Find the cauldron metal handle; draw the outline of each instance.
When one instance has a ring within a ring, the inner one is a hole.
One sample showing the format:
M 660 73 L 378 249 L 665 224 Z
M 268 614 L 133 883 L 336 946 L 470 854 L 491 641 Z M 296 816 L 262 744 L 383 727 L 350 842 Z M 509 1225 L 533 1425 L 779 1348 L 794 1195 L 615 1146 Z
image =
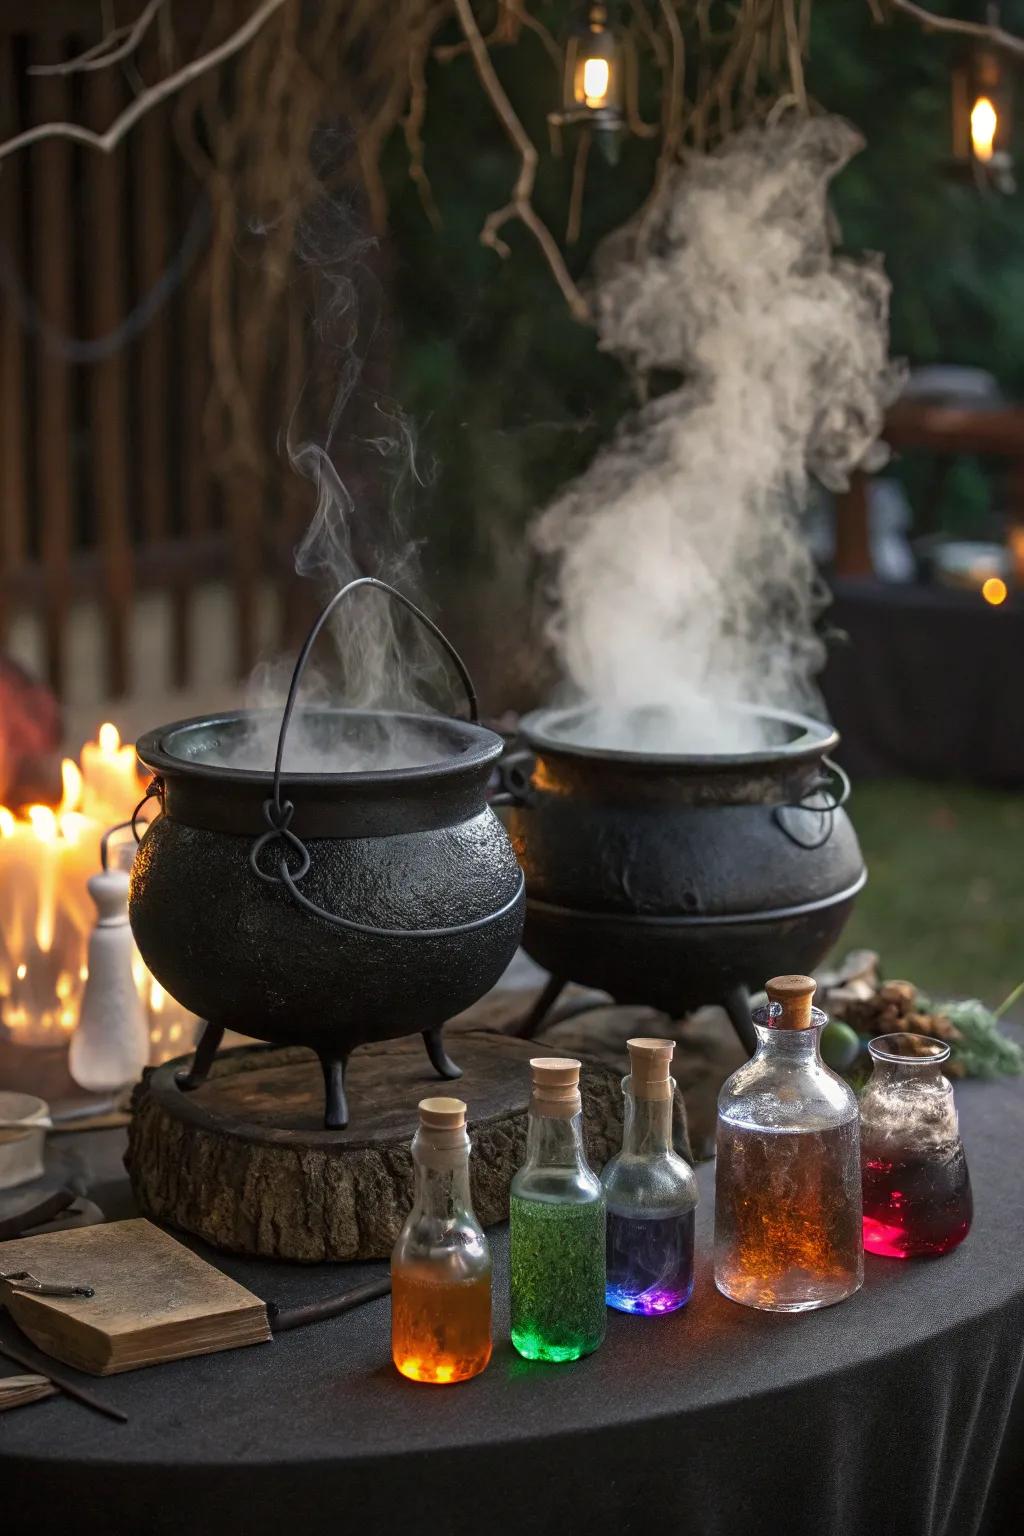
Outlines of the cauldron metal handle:
M 531 750 L 517 750 L 506 754 L 499 762 L 497 769 L 500 789 L 489 796 L 489 804 L 493 807 L 514 807 L 524 810 L 533 804 L 533 795 L 531 777 L 535 757 Z
M 297 905 L 338 928 L 377 937 L 433 938 L 468 932 L 484 926 L 515 908 L 526 884 L 521 871 L 515 894 L 501 908 L 480 918 L 447 927 L 420 929 L 385 928 L 358 922 L 327 910 L 305 896 L 297 886 L 309 871 L 311 860 L 304 842 L 289 828 L 295 805 L 281 799 L 281 780 L 287 734 L 308 656 L 329 616 L 348 594 L 360 587 L 374 588 L 399 602 L 437 639 L 455 667 L 466 692 L 471 722 L 479 721 L 477 694 L 464 661 L 437 625 L 404 594 L 375 577 L 361 577 L 347 584 L 332 597 L 313 625 L 302 646 L 294 668 L 283 713 L 275 759 L 272 797 L 264 802 L 263 811 L 269 830 L 256 839 L 250 851 L 250 866 L 259 879 L 270 884 L 283 884 Z M 289 869 L 283 852 L 276 875 L 259 868 L 259 855 L 267 844 L 280 838 L 299 855 L 299 866 L 294 872 Z
M 839 765 L 827 757 L 823 757 L 821 761 L 827 772 L 815 780 L 800 801 L 774 807 L 774 820 L 786 836 L 799 847 L 812 851 L 824 846 L 832 835 L 835 819 L 835 812 L 845 804 L 851 792 L 851 783 L 849 777 Z M 824 818 L 824 830 L 820 836 L 810 841 L 798 835 L 787 823 L 784 812 L 794 810 L 814 813 Z M 826 804 L 818 806 L 807 804 L 808 798 L 824 792 L 830 792 Z M 838 780 L 838 794 L 832 787 L 833 778 Z

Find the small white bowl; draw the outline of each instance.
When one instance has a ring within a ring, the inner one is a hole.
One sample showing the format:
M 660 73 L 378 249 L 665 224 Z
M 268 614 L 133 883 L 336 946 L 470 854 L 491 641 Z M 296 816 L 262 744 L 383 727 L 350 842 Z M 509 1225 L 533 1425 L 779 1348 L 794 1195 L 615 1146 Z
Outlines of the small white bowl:
M 0 1128 L 0 1191 L 14 1188 L 42 1176 L 44 1169 L 44 1153 L 46 1130 L 50 1124 L 49 1107 L 43 1099 L 27 1094 L 0 1090 L 0 1122 L 6 1122 L 6 1128 Z

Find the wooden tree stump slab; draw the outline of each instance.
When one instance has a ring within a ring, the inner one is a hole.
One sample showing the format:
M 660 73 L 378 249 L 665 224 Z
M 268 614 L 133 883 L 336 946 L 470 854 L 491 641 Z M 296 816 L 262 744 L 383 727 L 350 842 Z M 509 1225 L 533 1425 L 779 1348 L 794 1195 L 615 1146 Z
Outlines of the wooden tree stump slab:
M 530 1056 L 560 1053 L 548 1047 L 487 1032 L 459 1032 L 455 1054 L 464 1076 L 448 1084 L 433 1075 L 418 1037 L 366 1046 L 351 1056 L 346 1082 L 352 1121 L 343 1132 L 322 1129 L 323 1082 L 318 1059 L 307 1049 L 258 1046 L 227 1050 L 217 1058 L 207 1084 L 191 1093 L 182 1092 L 173 1079 L 180 1060 L 149 1071 L 136 1092 L 126 1162 L 136 1200 L 147 1215 L 188 1231 L 227 1251 L 309 1262 L 387 1257 L 412 1202 L 413 1174 L 409 1143 L 418 1123 L 417 1102 L 434 1094 L 454 1094 L 467 1101 L 473 1149 L 470 1166 L 475 1211 L 485 1227 L 508 1218 L 509 1182 L 525 1156 Z M 619 1073 L 598 1062 L 584 1062 L 582 1085 L 588 1155 L 598 1169 L 621 1144 L 622 1108 Z

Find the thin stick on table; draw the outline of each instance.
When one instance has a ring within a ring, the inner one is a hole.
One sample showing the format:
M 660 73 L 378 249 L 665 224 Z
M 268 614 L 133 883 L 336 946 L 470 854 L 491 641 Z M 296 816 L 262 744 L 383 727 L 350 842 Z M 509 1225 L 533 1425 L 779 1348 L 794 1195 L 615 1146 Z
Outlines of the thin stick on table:
M 128 1423 L 128 1415 L 95 1397 L 92 1393 L 80 1387 L 62 1374 L 54 1373 L 48 1361 L 43 1369 L 38 1362 L 8 1343 L 3 1341 L 0 1345 L 0 1355 L 34 1373 L 43 1374 L 64 1394 L 91 1409 L 121 1423 Z

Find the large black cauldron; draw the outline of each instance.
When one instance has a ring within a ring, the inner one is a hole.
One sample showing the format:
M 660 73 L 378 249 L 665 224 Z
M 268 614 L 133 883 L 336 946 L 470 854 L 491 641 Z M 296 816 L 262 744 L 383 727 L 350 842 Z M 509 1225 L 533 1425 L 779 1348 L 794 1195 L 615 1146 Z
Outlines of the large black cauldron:
M 606 750 L 578 744 L 585 716 L 577 710 L 541 710 L 525 717 L 520 726 L 526 753 L 506 759 L 503 815 L 528 884 L 524 948 L 553 978 L 523 1031 L 532 1034 L 568 979 L 602 989 L 620 1002 L 645 1003 L 675 1014 L 708 1002 L 724 1003 L 744 1043 L 754 1048 L 747 992 L 773 973 L 810 971 L 836 942 L 866 875 L 855 833 L 842 807 L 850 784 L 827 755 L 839 742 L 835 730 L 798 714 L 754 709 L 769 745 L 736 755 L 690 756 Z
M 312 1046 L 324 1065 L 327 1126 L 345 1126 L 344 1067 L 351 1050 L 363 1043 L 422 1031 L 431 1063 L 442 1076 L 460 1075 L 445 1053 L 441 1031 L 445 1020 L 474 1002 L 496 982 L 517 948 L 523 922 L 523 880 L 508 838 L 486 799 L 487 782 L 502 751 L 501 738 L 472 721 L 382 711 L 318 710 L 300 716 L 308 738 L 327 749 L 341 727 L 346 748 L 375 750 L 399 729 L 422 745 L 422 766 L 354 772 L 283 773 L 283 745 L 305 656 L 332 603 L 310 635 L 299 662 L 284 718 L 275 773 L 217 765 L 249 732 L 259 712 L 245 711 L 164 726 L 139 740 L 138 756 L 152 772 L 162 811 L 143 836 L 132 870 L 129 911 L 133 933 L 148 967 L 173 998 L 208 1021 L 185 1089 L 203 1081 L 226 1027 L 270 1042 Z

